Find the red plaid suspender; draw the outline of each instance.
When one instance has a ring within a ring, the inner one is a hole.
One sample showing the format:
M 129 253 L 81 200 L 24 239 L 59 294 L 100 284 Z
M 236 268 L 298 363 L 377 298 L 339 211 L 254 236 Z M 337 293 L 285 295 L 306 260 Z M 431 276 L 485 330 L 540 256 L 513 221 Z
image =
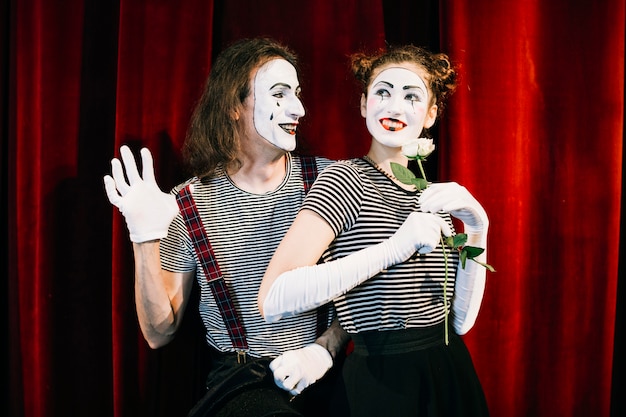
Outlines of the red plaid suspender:
M 307 193 L 312 185 L 316 178 L 318 173 L 316 161 L 315 157 L 306 156 L 306 157 L 301 156 L 300 161 L 305 194 Z
M 242 356 L 245 361 L 245 354 L 248 350 L 248 346 L 244 327 L 237 311 L 233 304 L 225 282 L 214 254 L 188 185 L 179 191 L 176 198 L 179 208 L 199 260 L 201 264 L 206 278 L 226 326 L 232 343 L 238 353 L 238 361 Z M 317 165 L 314 157 L 300 157 L 301 167 L 305 193 L 309 190 L 317 175 Z M 317 321 L 318 335 L 323 327 L 327 324 L 327 313 L 323 314 L 319 308 Z
M 178 194 L 176 199 L 181 213 L 192 241 L 196 253 L 202 266 L 206 278 L 226 326 L 232 343 L 239 355 L 244 354 L 248 349 L 244 328 L 237 312 L 233 304 L 229 293 L 205 230 L 194 201 L 188 186 L 185 186 Z

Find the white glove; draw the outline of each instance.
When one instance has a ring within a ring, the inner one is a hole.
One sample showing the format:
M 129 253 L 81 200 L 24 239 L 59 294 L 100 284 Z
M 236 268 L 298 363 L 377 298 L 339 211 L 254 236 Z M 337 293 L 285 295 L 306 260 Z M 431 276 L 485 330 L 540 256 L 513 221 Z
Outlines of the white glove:
M 285 316 L 289 316 L 313 309 L 341 295 L 387 268 L 405 261 L 416 252 L 427 253 L 433 250 L 440 241 L 442 232 L 445 236 L 451 236 L 451 228 L 441 217 L 429 213 L 413 212 L 407 218 L 403 224 L 389 239 L 339 259 L 326 263 L 298 268 L 285 272 L 278 276 L 270 288 L 263 303 L 263 310 L 265 321 L 274 322 Z
M 486 212 L 477 200 L 471 195 L 467 189 L 454 182 L 432 184 L 420 195 L 420 202 L 422 210 L 431 212 L 444 211 L 463 221 L 468 238 L 467 245 L 479 247 L 486 250 L 476 259 L 482 262 L 486 260 L 487 246 L 487 234 L 489 223 Z M 461 335 L 467 333 L 473 326 L 479 312 L 485 288 L 486 278 L 486 268 L 468 259 L 464 269 L 459 262 L 455 283 L 454 296 L 452 302 L 453 319 L 452 323 L 456 332 Z
M 457 334 L 462 335 L 466 334 L 474 325 L 478 315 L 484 293 L 486 281 L 486 269 L 482 266 L 472 261 L 467 260 L 464 270 L 459 262 L 455 282 L 454 296 L 452 300 L 452 324 Z
M 109 201 L 118 208 L 125 218 L 132 242 L 138 243 L 163 238 L 167 236 L 169 225 L 178 213 L 179 209 L 174 196 L 161 191 L 155 181 L 152 155 L 146 147 L 141 150 L 143 170 L 143 178 L 139 175 L 134 156 L 127 146 L 121 146 L 120 151 L 129 182 L 128 184 L 124 177 L 124 170 L 120 161 L 116 157 L 111 161 L 112 171 L 112 177 L 107 174 L 104 178 L 104 184 Z
M 323 347 L 315 343 L 296 350 L 288 351 L 275 359 L 270 364 L 270 368 L 273 372 L 275 382 L 278 387 L 289 392 L 293 395 L 298 395 L 306 388 L 324 376 L 327 371 L 332 367 L 333 361 L 329 352 Z
M 438 183 L 432 184 L 422 192 L 419 201 L 422 211 L 434 213 L 441 211 L 448 212 L 453 216 L 462 221 L 465 225 L 465 229 L 466 233 L 477 233 L 481 232 L 488 227 L 488 220 L 486 212 L 480 204 L 469 192 L 466 188 L 454 182 L 448 182 L 446 183 Z
M 418 212 L 412 212 L 398 229 L 388 240 L 389 244 L 392 245 L 392 250 L 396 255 L 395 262 L 380 269 L 382 270 L 397 263 L 403 262 L 412 256 L 416 251 L 421 254 L 425 254 L 434 250 L 440 243 L 442 234 L 445 236 L 450 236 L 452 232 L 450 226 L 440 217 L 434 214 Z

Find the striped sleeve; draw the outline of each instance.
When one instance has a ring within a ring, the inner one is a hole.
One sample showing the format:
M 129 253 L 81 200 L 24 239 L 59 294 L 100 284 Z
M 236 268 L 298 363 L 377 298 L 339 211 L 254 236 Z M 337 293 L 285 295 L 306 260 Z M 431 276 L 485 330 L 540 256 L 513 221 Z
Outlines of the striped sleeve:
M 358 217 L 362 204 L 364 187 L 358 171 L 348 161 L 340 161 L 331 165 L 320 174 L 304 201 L 302 208 L 311 210 L 319 215 L 330 225 L 336 236 L 352 227 Z

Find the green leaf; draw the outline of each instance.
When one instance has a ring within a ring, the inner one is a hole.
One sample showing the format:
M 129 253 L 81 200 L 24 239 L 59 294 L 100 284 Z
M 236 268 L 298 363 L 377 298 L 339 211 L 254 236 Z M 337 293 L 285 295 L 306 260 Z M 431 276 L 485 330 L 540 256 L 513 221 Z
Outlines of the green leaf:
M 453 245 L 452 247 L 456 249 L 457 248 L 464 246 L 468 239 L 467 234 L 461 233 L 454 235 L 453 240 Z
M 425 189 L 428 187 L 428 183 L 425 179 L 416 177 L 412 179 L 411 183 L 420 191 Z M 405 181 L 399 180 L 402 182 L 404 182 Z
M 471 246 L 463 246 L 467 240 L 467 235 L 463 233 L 460 233 L 453 236 L 445 237 L 443 240 L 446 246 L 459 251 L 460 257 L 460 261 L 462 268 L 466 268 L 465 267 L 467 259 L 471 260 L 486 268 L 491 272 L 495 272 L 495 269 L 489 264 L 478 261 L 474 258 L 484 252 L 484 249 L 482 248 Z
M 473 261 L 484 267 L 490 271 L 491 272 L 496 272 L 494 268 L 490 265 L 486 263 L 481 262 L 474 259 L 471 260 Z
M 413 184 L 412 179 L 416 178 L 413 172 L 407 168 L 395 162 L 391 162 L 390 164 L 394 176 L 401 182 L 405 184 Z
M 463 251 L 467 253 L 467 258 L 472 259 L 481 254 L 485 251 L 483 250 L 485 249 L 476 247 L 470 246 L 465 246 L 464 248 L 463 246 Z

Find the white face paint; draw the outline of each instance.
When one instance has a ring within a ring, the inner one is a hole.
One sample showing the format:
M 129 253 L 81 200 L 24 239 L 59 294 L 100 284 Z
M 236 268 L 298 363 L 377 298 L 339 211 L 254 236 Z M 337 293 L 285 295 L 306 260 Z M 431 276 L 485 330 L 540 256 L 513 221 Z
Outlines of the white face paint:
M 373 138 L 383 145 L 390 147 L 400 147 L 409 141 L 419 137 L 424 127 L 430 127 L 434 122 L 436 115 L 436 106 L 430 106 L 429 92 L 423 79 L 415 72 L 405 68 L 391 67 L 380 72 L 369 86 L 367 93 L 367 98 L 361 102 L 361 113 L 366 119 L 366 125 Z
M 258 133 L 265 139 L 277 147 L 286 151 L 293 151 L 296 146 L 296 131 L 298 124 L 298 119 L 305 115 L 305 110 L 299 98 L 300 88 L 296 70 L 293 65 L 283 59 L 273 59 L 260 67 L 256 74 L 254 82 L 254 125 Z

